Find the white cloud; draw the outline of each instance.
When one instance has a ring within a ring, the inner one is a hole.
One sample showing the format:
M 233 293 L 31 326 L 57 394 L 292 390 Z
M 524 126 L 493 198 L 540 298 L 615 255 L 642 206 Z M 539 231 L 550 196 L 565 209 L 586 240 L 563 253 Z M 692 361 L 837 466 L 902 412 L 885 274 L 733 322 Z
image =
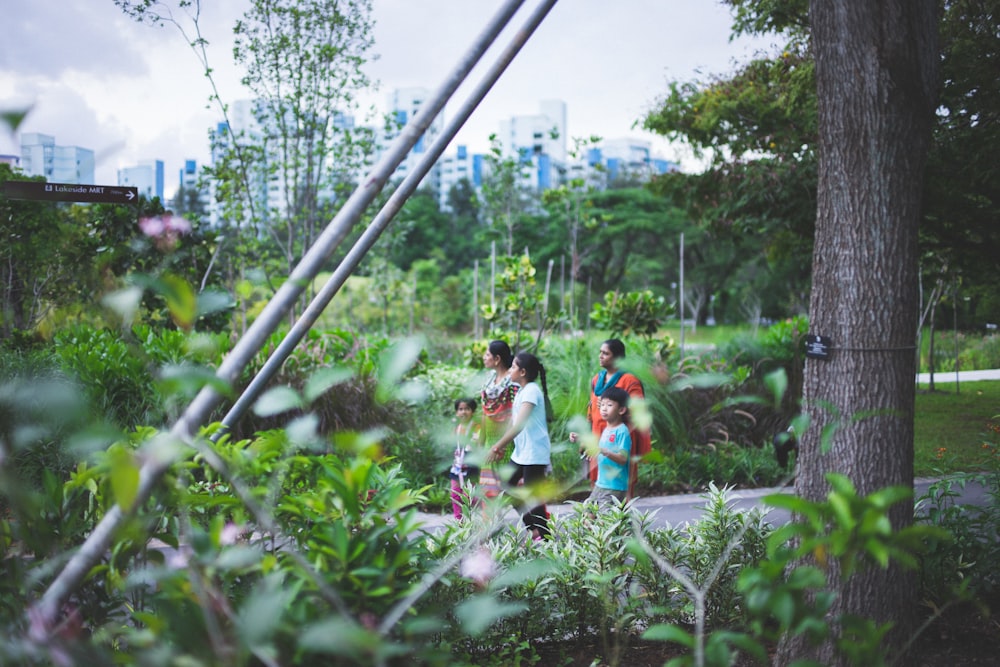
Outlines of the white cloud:
M 201 65 L 184 38 L 173 25 L 157 28 L 132 21 L 108 0 L 35 0 L 12 3 L 3 11 L 8 28 L 0 48 L 0 107 L 34 104 L 21 130 L 55 135 L 57 143 L 92 148 L 98 153 L 98 182 L 115 183 L 117 168 L 149 159 L 165 160 L 168 194 L 176 187 L 177 173 L 186 157 L 205 162 L 209 154 L 207 132 L 222 116 L 208 101 L 212 91 Z M 541 99 L 562 99 L 567 103 L 569 136 L 645 136 L 673 160 L 686 157 L 663 140 L 631 128 L 666 90 L 669 80 L 694 78 L 697 71 L 725 72 L 734 56 L 743 57 L 754 42 L 729 43 L 729 10 L 715 2 L 683 0 L 561 0 L 460 133 L 458 141 L 482 150 L 502 117 L 536 113 Z M 381 83 L 381 91 L 364 99 L 384 108 L 385 91 L 410 85 L 436 89 L 499 6 L 501 0 L 374 0 L 376 52 L 381 55 L 366 70 Z M 227 103 L 246 96 L 231 57 L 232 26 L 245 2 L 228 1 L 223 3 L 205 2 L 200 23 L 221 96 Z M 523 21 L 534 2 L 528 2 L 454 99 L 454 108 Z M 19 152 L 15 137 L 0 138 L 0 152 Z M 188 30 L 192 25 L 181 13 L 176 16 Z

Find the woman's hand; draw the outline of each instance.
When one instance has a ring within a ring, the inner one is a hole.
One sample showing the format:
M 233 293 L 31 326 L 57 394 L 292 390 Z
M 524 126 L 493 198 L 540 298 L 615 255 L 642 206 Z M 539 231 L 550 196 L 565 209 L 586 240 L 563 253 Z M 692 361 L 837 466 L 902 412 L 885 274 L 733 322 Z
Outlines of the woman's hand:
M 497 461 L 501 459 L 503 455 L 503 449 L 495 445 L 490 448 L 487 458 L 487 462 L 492 462 Z

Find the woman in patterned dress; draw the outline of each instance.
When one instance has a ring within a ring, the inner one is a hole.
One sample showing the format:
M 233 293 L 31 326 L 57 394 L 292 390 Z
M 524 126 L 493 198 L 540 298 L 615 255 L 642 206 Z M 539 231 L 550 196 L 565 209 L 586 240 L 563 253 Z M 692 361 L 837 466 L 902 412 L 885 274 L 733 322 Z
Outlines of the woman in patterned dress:
M 483 416 L 480 434 L 480 443 L 493 443 L 505 433 L 509 425 L 514 398 L 520 386 L 512 381 L 509 374 L 513 359 L 513 354 L 508 344 L 501 340 L 492 340 L 483 355 L 484 367 L 491 372 L 480 393 Z M 486 498 L 493 498 L 499 495 L 501 487 L 494 467 L 504 462 L 498 460 L 491 466 L 484 466 L 480 474 L 480 487 Z

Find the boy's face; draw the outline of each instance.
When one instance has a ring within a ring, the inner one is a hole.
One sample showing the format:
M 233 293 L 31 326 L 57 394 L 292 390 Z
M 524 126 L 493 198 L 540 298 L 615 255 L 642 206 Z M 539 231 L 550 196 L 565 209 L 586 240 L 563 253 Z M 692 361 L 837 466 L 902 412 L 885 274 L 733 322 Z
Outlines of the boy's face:
M 456 410 L 456 416 L 458 420 L 464 422 L 468 421 L 472 418 L 473 412 L 472 408 L 467 402 L 460 402 Z
M 601 398 L 599 402 L 599 412 L 602 418 L 607 422 L 616 422 L 620 420 L 625 410 L 624 408 L 615 401 L 605 398 Z

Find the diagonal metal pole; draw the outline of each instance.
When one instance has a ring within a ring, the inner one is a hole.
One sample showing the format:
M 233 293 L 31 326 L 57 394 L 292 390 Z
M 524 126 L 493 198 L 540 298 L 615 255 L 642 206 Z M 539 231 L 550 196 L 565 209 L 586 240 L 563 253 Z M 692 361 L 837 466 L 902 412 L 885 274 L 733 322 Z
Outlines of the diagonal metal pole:
M 450 121 L 446 125 L 413 170 L 400 184 L 293 326 L 222 420 L 224 428 L 229 430 L 250 407 L 321 314 L 417 187 L 479 104 L 484 98 L 558 0 L 545 0 L 539 4 Z
M 412 117 L 395 142 L 345 203 L 248 330 L 222 362 L 215 376 L 230 386 L 284 318 L 285 314 L 315 277 L 336 248 L 382 189 L 395 170 L 498 36 L 525 0 L 507 0 L 426 104 L 424 112 Z M 130 507 L 123 509 L 118 503 L 110 509 L 29 612 L 33 640 L 44 643 L 55 627 L 62 607 L 91 570 L 107 552 L 115 532 L 131 514 L 151 497 L 153 490 L 177 457 L 165 453 L 170 448 L 163 448 L 147 456 L 139 471 L 139 483 L 135 498 Z M 193 435 L 221 400 L 221 395 L 211 387 L 205 387 L 195 397 L 171 428 L 170 433 L 174 441 L 189 444 Z

